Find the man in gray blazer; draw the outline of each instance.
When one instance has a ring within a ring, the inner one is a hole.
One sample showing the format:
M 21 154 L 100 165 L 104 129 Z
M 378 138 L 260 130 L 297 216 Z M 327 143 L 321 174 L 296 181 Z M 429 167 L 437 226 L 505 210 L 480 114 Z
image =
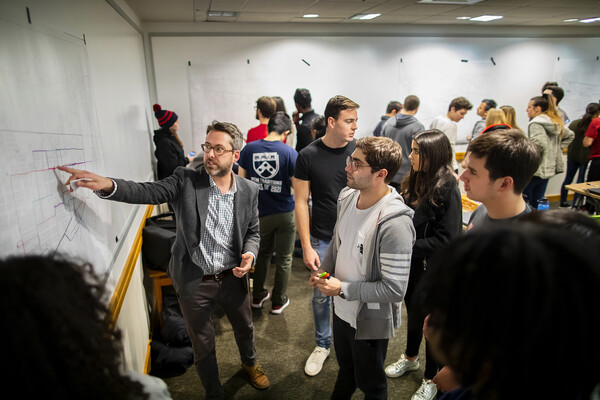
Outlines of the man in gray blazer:
M 167 202 L 172 203 L 177 223 L 176 238 L 172 248 L 172 257 L 168 272 L 177 293 L 194 351 L 196 368 L 206 391 L 206 399 L 223 399 L 223 389 L 219 380 L 215 349 L 214 329 L 211 317 L 216 301 L 222 306 L 233 328 L 240 354 L 244 371 L 248 373 L 252 385 L 262 390 L 269 386 L 268 378 L 256 360 L 247 273 L 253 264 L 259 249 L 258 187 L 255 183 L 239 177 L 232 172 L 233 163 L 238 160 L 244 137 L 234 124 L 215 121 L 207 129 L 206 141 L 202 146 L 204 153 L 204 168 L 197 170 L 178 167 L 171 176 L 157 182 L 138 183 L 124 180 L 107 178 L 88 172 L 65 167 L 56 167 L 70 174 L 67 185 L 76 180 L 75 185 L 93 190 L 102 198 L 134 204 L 159 204 Z

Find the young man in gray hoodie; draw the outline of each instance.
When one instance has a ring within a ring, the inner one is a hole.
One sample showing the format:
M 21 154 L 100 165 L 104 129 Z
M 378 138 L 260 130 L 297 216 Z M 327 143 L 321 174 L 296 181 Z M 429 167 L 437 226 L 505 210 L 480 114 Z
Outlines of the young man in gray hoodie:
M 423 125 L 415 117 L 419 107 L 420 101 L 418 97 L 413 95 L 408 95 L 404 101 L 403 109 L 397 114 L 387 120 L 382 129 L 381 136 L 390 138 L 399 143 L 402 149 L 402 162 L 399 171 L 392 177 L 391 184 L 397 189 L 403 179 L 410 170 L 410 164 L 409 155 L 411 151 L 411 146 L 412 140 L 415 134 L 425 129 Z
M 393 187 L 387 185 L 400 167 L 402 158 L 400 145 L 389 138 L 377 137 L 366 137 L 357 141 L 356 149 L 348 159 L 346 169 L 348 186 L 341 191 L 337 203 L 337 218 L 332 239 L 320 268 L 310 276 L 309 283 L 327 296 L 334 296 L 333 338 L 339 371 L 331 399 L 348 399 L 358 387 L 368 399 L 387 399 L 387 378 L 383 368 L 389 340 L 400 323 L 400 306 L 407 288 L 412 250 L 415 239 L 415 232 L 412 221 L 413 213 Z

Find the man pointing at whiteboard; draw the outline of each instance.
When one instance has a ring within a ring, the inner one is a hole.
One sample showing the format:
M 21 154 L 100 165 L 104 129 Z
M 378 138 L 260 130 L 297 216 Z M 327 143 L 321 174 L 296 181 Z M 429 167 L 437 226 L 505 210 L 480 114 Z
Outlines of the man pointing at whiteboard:
M 248 374 L 251 384 L 259 389 L 266 389 L 270 384 L 265 372 L 256 361 L 253 326 L 247 274 L 253 264 L 259 248 L 258 187 L 255 183 L 239 177 L 232 172 L 233 163 L 238 160 L 243 142 L 243 135 L 234 124 L 214 121 L 207 129 L 206 141 L 202 146 L 204 153 L 204 166 L 200 171 L 178 167 L 171 176 L 157 182 L 138 183 L 121 179 L 113 179 L 66 167 L 56 167 L 70 174 L 67 185 L 77 180 L 76 185 L 93 190 L 102 198 L 134 204 L 158 204 L 170 202 L 173 206 L 178 224 L 175 242 L 172 247 L 172 257 L 168 270 L 177 294 L 194 350 L 195 365 L 206 392 L 206 399 L 223 399 L 224 392 L 219 379 L 215 348 L 214 328 L 211 318 L 215 302 L 219 302 L 232 325 L 242 362 L 242 369 Z

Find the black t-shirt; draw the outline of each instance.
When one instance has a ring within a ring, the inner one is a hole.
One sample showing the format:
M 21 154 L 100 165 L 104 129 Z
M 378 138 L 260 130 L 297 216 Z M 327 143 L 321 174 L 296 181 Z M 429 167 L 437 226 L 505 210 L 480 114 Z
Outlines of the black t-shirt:
M 317 139 L 300 152 L 297 159 L 295 173 L 295 178 L 306 181 L 310 181 L 310 190 L 312 198 L 312 218 L 310 232 L 312 236 L 322 240 L 330 240 L 333 235 L 333 229 L 335 224 L 337 211 L 337 199 L 340 192 L 347 184 L 345 168 L 346 164 L 346 159 L 355 149 L 355 140 L 342 148 L 328 148 L 321 139 Z
M 311 130 L 308 126 L 304 125 L 298 125 L 297 129 L 297 133 L 296 150 L 298 152 L 302 151 L 308 145 L 314 141 L 312 135 Z

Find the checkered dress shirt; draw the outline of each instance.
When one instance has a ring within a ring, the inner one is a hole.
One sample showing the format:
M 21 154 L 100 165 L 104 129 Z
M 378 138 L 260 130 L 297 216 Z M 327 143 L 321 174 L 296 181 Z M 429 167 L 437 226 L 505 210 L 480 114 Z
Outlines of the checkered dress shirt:
M 233 235 L 234 205 L 234 196 L 237 189 L 234 178 L 233 185 L 227 193 L 222 194 L 212 178 L 209 174 L 210 187 L 209 192 L 208 211 L 205 225 L 202 231 L 200 242 L 194 255 L 196 263 L 200 265 L 205 275 L 217 274 L 223 271 L 231 268 L 237 266 L 237 258 L 234 253 L 231 239 Z

